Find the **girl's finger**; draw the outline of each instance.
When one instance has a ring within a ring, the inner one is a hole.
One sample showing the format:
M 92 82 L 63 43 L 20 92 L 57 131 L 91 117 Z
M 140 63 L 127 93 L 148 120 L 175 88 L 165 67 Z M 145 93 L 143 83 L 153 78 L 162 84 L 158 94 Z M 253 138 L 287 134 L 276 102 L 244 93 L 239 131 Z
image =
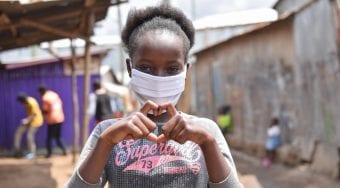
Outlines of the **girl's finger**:
M 142 130 L 139 127 L 132 123 L 130 123 L 125 127 L 127 127 L 128 135 L 132 136 L 134 138 L 132 139 L 137 139 L 143 137 L 143 135 L 144 135 Z
M 152 110 L 154 115 L 157 115 L 158 109 L 158 105 L 155 103 L 149 100 L 148 100 L 141 109 L 140 111 L 146 116 L 147 116 L 147 113 Z
M 162 126 L 162 130 L 164 134 L 167 138 L 170 138 L 171 133 L 173 129 L 177 126 L 178 123 L 181 118 L 180 116 L 175 116 L 173 117 L 167 122 Z
M 146 139 L 147 139 L 153 142 L 158 142 L 158 138 L 154 133 L 150 132 L 146 137 Z
M 183 144 L 188 140 L 187 137 L 187 130 L 183 129 L 182 129 L 174 139 L 176 141 L 181 144 Z
M 162 135 L 159 135 L 157 139 L 157 143 L 162 143 L 168 140 L 166 136 L 164 134 L 160 134 Z
M 166 110 L 168 113 L 170 117 L 170 118 L 175 116 L 178 113 L 175 107 L 171 102 L 167 102 L 167 103 L 160 104 L 158 110 L 160 113 L 164 110 Z
M 186 125 L 185 126 L 185 121 L 182 116 L 179 115 L 175 117 L 179 117 L 176 124 L 172 129 L 169 134 L 169 138 L 173 139 L 176 138 L 179 133 L 184 129 Z
M 149 131 L 153 131 L 156 127 L 156 123 L 149 119 L 148 117 L 141 113 L 138 113 L 136 114 L 142 122 L 148 129 Z
M 132 123 L 132 125 L 134 125 L 138 127 L 145 137 L 147 135 L 151 132 L 150 131 L 148 128 L 140 118 L 138 115 L 136 116 L 134 116 L 131 121 Z M 143 116 L 145 115 L 140 115 Z

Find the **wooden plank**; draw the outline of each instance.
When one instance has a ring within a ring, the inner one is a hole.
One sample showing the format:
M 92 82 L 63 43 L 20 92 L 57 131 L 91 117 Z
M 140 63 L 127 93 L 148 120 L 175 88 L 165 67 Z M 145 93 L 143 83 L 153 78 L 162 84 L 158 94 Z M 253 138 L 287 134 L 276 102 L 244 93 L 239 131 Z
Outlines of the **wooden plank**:
M 2 27 L 4 25 L 11 25 L 11 21 L 10 19 L 6 14 L 2 13 L 0 16 L 0 26 Z M 17 35 L 17 31 L 15 27 L 11 26 L 10 27 L 10 31 L 11 29 L 12 36 L 16 36 Z
M 84 6 L 86 7 L 90 7 L 94 5 L 96 1 L 97 0 L 85 0 Z
M 80 38 L 86 40 L 86 38 L 82 36 L 75 32 L 69 32 L 56 28 L 50 26 L 42 23 L 36 22 L 32 20 L 26 19 L 21 19 L 20 22 L 23 25 L 30 26 L 45 32 L 62 37 L 67 38 Z
M 38 19 L 34 16 L 29 16 L 25 17 L 26 19 L 35 20 L 39 20 L 40 23 L 48 23 L 61 21 L 66 19 L 79 18 L 83 11 L 83 9 L 78 10 L 70 9 L 65 12 L 64 12 L 57 14 L 53 14 L 49 15 L 39 16 L 39 19 Z M 15 20 L 10 23 L 6 23 L 2 25 L 1 24 L 0 31 L 3 30 L 9 29 L 12 27 L 19 27 L 21 26 L 20 19 L 18 20 L 19 19 Z M 98 7 L 93 7 L 94 13 L 95 11 L 96 17 L 97 18 L 101 18 L 98 16 L 99 17 L 96 16 L 100 14 L 108 7 L 102 6 L 96 6 Z
M 38 44 L 41 42 L 46 41 L 50 41 L 55 40 L 60 38 L 60 37 L 53 35 L 46 35 L 45 33 L 45 35 L 28 37 L 12 39 L 12 40 L 1 41 L 0 44 L 0 51 L 2 50 L 6 50 L 16 48 L 18 48 L 34 44 Z
M 71 1 L 62 0 L 61 3 L 48 3 L 50 4 L 34 3 L 30 6 L 16 5 L 2 5 L 12 7 L 4 10 L 0 3 L 0 8 L 4 13 L 8 12 L 8 17 L 10 21 L 5 23 L 5 19 L 1 19 L 4 23 L 1 24 L 0 31 L 0 35 L 4 36 L 0 42 L 0 51 L 11 49 L 17 47 L 21 47 L 34 44 L 34 42 L 39 43 L 46 40 L 48 41 L 63 38 L 80 38 L 86 40 L 85 36 L 89 36 L 93 34 L 93 26 L 94 22 L 103 19 L 105 16 L 108 8 L 112 3 L 117 4 L 127 1 L 109 0 L 102 0 L 98 1 L 94 0 L 69 0 Z M 91 18 L 92 25 L 87 21 Z M 47 34 L 52 36 L 45 36 L 43 32 Z M 91 14 L 95 16 L 88 16 Z

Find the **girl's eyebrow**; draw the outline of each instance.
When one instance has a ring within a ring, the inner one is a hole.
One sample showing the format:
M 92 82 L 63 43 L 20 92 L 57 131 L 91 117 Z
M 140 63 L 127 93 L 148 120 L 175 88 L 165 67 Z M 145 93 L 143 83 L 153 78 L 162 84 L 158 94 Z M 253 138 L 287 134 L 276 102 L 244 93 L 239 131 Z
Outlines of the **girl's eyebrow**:
M 176 60 L 171 60 L 167 62 L 171 64 L 173 64 L 171 65 L 176 64 L 181 65 L 182 63 L 180 61 Z
M 139 62 L 153 63 L 154 61 L 149 59 L 143 58 L 138 60 L 140 61 Z M 166 62 L 168 63 L 175 64 L 181 64 L 181 62 L 175 59 L 174 60 L 170 60 Z
M 138 62 L 145 62 L 152 63 L 154 61 L 147 59 L 143 58 L 138 60 L 140 61 Z
M 181 66 L 181 63 L 177 62 L 170 62 L 169 61 L 168 66 Z

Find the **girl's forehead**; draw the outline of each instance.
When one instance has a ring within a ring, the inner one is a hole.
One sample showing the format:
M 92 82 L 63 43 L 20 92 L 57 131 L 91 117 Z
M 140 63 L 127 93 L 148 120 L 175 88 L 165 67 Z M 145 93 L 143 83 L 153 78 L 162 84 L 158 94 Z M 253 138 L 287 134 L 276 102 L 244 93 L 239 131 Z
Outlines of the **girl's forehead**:
M 155 30 L 157 31 L 149 31 L 141 35 L 141 36 L 137 41 L 137 45 L 142 46 L 146 46 L 144 45 L 150 46 L 165 47 L 169 46 L 174 47 L 181 48 L 181 50 L 185 48 L 183 48 L 183 43 L 180 36 L 177 35 L 171 32 L 167 31 Z
M 167 32 L 148 32 L 144 34 L 138 39 L 137 44 L 136 51 L 132 54 L 139 57 L 143 56 L 158 55 L 170 57 L 172 56 L 175 58 L 184 58 L 185 56 L 184 48 L 182 40 L 181 40 L 180 36 Z

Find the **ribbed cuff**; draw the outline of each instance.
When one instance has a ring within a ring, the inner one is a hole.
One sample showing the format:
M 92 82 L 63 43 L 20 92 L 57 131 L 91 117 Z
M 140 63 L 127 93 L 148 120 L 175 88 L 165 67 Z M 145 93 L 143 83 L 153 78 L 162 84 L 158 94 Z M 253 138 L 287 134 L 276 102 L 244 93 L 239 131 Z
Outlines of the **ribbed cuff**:
M 75 174 L 74 173 L 67 184 L 66 184 L 65 188 L 100 188 L 101 186 L 101 178 L 98 183 L 94 184 L 89 183 L 83 179 L 80 175 L 78 169 Z
M 228 177 L 222 181 L 217 183 L 212 183 L 214 182 L 209 181 L 209 188 L 226 188 L 230 187 L 235 188 L 243 188 L 243 186 L 239 181 L 237 177 L 236 177 L 234 173 L 230 173 Z

